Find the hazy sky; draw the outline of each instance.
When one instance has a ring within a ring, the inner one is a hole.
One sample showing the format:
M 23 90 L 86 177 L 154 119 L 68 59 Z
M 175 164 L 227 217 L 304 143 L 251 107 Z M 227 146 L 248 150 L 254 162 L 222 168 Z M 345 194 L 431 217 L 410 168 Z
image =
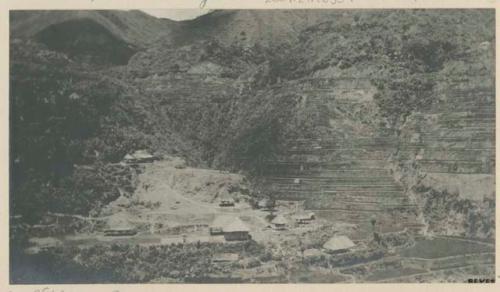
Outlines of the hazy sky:
M 153 15 L 157 17 L 166 18 L 174 20 L 181 20 L 192 19 L 200 15 L 205 14 L 209 12 L 209 10 L 199 9 L 146 9 L 142 11 L 152 15 Z

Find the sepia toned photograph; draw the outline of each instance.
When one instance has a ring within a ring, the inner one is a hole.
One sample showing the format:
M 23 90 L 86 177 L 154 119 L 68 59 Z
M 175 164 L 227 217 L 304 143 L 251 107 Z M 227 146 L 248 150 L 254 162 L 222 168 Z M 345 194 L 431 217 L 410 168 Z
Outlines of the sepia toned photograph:
M 11 285 L 32 284 L 316 283 L 495 283 L 495 9 L 210 10 L 206 9 L 147 9 L 143 10 L 11 10 L 9 14 L 9 170 L 9 279 Z

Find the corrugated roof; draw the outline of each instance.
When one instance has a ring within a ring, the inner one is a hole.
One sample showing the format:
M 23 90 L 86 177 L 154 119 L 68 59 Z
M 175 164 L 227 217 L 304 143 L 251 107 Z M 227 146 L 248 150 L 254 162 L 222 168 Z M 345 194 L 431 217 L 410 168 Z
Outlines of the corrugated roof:
M 331 238 L 323 245 L 323 248 L 333 251 L 340 250 L 348 249 L 353 247 L 356 245 L 346 236 L 340 235 L 342 236 L 335 236 Z
M 223 228 L 223 232 L 249 232 L 250 230 L 239 218 L 235 218 L 228 226 L 224 227 Z

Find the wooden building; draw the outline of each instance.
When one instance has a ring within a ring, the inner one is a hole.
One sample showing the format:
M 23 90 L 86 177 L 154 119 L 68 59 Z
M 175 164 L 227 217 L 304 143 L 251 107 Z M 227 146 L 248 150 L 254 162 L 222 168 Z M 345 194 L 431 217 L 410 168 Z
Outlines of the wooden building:
M 235 220 L 227 226 L 223 228 L 223 232 L 225 240 L 228 241 L 240 241 L 247 240 L 251 239 L 250 233 L 249 235 L 250 230 L 239 218 L 235 218 Z

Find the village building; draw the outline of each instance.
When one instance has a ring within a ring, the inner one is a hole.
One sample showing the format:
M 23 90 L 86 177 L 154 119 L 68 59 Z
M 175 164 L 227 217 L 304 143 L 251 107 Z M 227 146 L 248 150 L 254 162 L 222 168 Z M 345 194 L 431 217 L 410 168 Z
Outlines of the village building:
M 355 245 L 347 236 L 341 235 L 337 235 L 339 236 L 334 236 L 327 241 L 323 246 L 323 248 L 326 252 L 331 253 L 343 253 L 348 251 L 352 248 L 356 246 Z
M 129 163 L 141 163 L 152 162 L 156 160 L 157 158 L 146 150 L 138 150 L 134 152 L 135 153 L 125 155 L 124 159 L 124 162 Z
M 232 198 L 228 195 L 221 197 L 219 204 L 220 207 L 233 207 L 235 206 L 235 202 L 233 198 Z
M 223 228 L 224 237 L 226 241 L 240 241 L 247 240 L 251 239 L 250 233 L 249 235 L 250 230 L 239 218 L 235 218 L 232 223 L 231 223 L 227 226 Z
M 211 235 L 223 235 L 224 233 L 223 229 L 235 220 L 235 216 L 224 215 L 222 215 L 215 218 L 215 219 L 209 227 L 209 231 Z
M 265 198 L 258 201 L 257 206 L 257 208 L 265 210 L 270 210 L 274 209 L 275 205 L 275 201 L 268 198 Z
M 271 222 L 273 229 L 278 230 L 285 230 L 287 227 L 288 221 L 281 215 L 279 215 L 275 217 Z
M 309 213 L 299 214 L 295 216 L 295 222 L 298 224 L 308 224 L 316 218 L 315 213 L 311 212 Z
M 122 213 L 118 213 L 109 217 L 107 223 L 107 227 L 104 231 L 104 235 L 109 236 L 129 236 L 137 234 L 137 229 L 131 223 L 128 219 L 126 214 Z

